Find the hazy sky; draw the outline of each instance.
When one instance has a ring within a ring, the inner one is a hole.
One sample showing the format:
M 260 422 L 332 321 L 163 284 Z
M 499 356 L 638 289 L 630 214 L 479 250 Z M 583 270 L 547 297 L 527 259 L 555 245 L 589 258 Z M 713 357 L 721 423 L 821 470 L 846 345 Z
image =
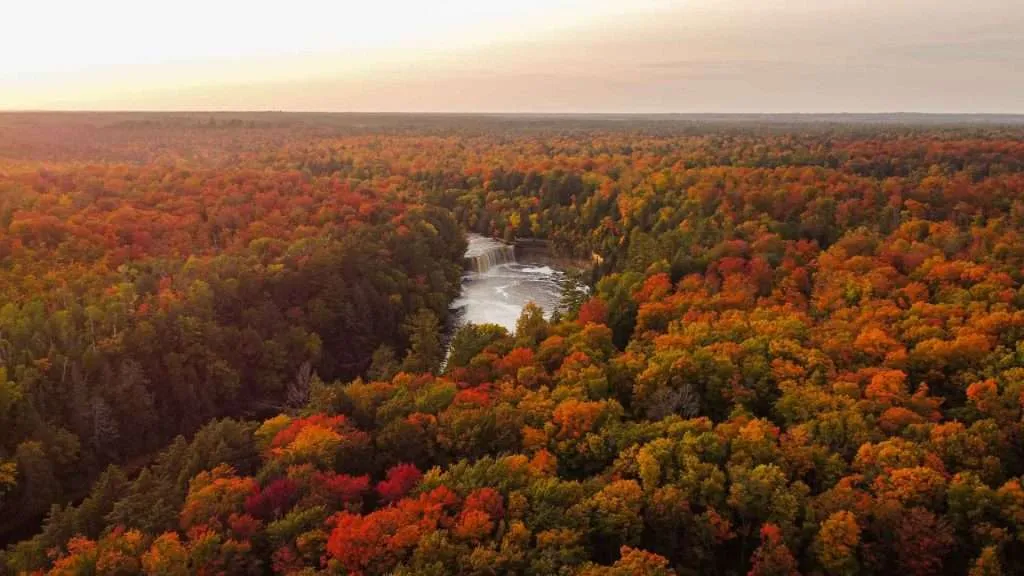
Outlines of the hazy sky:
M 95 0 L 9 0 L 3 7 L 4 30 L 0 33 L 0 109 L 112 109 L 528 112 L 975 112 L 1024 113 L 1024 0 L 618 0 L 367 0 L 357 1 Z

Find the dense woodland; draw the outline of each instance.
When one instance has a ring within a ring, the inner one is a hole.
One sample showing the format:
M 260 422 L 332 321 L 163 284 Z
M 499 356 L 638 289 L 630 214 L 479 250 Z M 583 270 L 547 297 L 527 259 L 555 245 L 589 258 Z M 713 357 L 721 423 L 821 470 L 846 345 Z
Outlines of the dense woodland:
M 0 563 L 7 573 L 75 574 L 625 575 L 964 574 L 1020 574 L 1024 558 L 1024 128 L 991 122 L 985 125 L 677 119 L 234 115 L 20 115 L 0 116 L 0 534 L 9 541 Z M 466 232 L 546 240 L 554 255 L 588 262 L 589 294 L 570 293 L 552 320 L 528 306 L 512 334 L 497 326 L 465 326 L 455 334 L 445 363 L 445 324 L 460 285 Z

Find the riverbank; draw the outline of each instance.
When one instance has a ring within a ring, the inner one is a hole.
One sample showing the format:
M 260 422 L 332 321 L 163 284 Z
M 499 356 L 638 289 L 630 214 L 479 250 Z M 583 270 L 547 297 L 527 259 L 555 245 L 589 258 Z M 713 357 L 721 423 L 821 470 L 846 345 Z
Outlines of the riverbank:
M 516 260 L 522 262 L 527 262 L 531 264 L 550 267 L 567 273 L 576 272 L 582 273 L 590 270 L 594 263 L 587 259 L 576 258 L 553 255 L 546 241 L 527 239 L 518 239 L 514 245 Z

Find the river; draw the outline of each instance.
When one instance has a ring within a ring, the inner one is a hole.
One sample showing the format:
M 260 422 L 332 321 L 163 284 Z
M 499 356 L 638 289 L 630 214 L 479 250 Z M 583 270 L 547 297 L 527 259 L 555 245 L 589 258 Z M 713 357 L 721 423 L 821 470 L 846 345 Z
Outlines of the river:
M 471 234 L 468 238 L 469 244 L 466 254 L 467 270 L 463 277 L 462 294 L 453 304 L 456 328 L 469 323 L 479 324 L 488 323 L 502 325 L 512 333 L 524 306 L 531 301 L 542 307 L 548 316 L 555 310 L 561 299 L 563 272 L 527 256 L 521 261 L 517 261 L 513 247 L 487 237 Z

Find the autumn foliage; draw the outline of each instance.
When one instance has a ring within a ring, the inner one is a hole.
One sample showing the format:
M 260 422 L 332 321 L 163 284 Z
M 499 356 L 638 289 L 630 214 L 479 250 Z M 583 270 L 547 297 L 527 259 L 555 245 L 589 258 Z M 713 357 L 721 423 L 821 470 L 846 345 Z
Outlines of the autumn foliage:
M 555 119 L 219 116 L 25 116 L 0 117 L 0 501 L 0 525 L 20 525 L 51 509 L 37 536 L 9 545 L 0 558 L 6 572 L 69 574 L 501 574 L 594 576 L 724 574 L 1009 574 L 1024 564 L 1024 425 L 1024 134 L 1014 126 L 973 127 L 695 124 L 680 120 Z M 587 290 L 569 289 L 554 316 L 528 306 L 512 332 L 498 326 L 468 326 L 451 335 L 447 356 L 439 334 L 459 286 L 467 231 L 503 238 L 543 240 L 552 260 L 574 268 Z

